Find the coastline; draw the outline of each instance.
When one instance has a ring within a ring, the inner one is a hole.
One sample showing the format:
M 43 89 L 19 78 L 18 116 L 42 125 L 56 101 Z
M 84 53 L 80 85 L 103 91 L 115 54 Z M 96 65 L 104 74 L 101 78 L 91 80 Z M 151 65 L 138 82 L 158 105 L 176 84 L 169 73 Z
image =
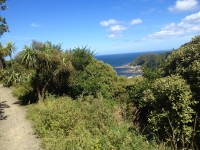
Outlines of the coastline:
M 132 73 L 134 76 L 134 74 L 137 75 L 142 75 L 142 66 L 137 65 L 139 66 L 131 66 L 128 64 L 124 65 L 115 67 L 112 68 L 123 69 L 127 69 L 120 72 L 123 73 Z
M 141 52 L 127 53 L 117 54 L 101 55 L 96 56 L 97 59 L 103 61 L 103 62 L 108 64 L 112 66 L 116 71 L 119 76 L 128 76 L 126 77 L 133 76 L 137 76 L 134 74 L 138 74 L 139 73 L 135 70 L 132 70 L 135 68 L 129 64 L 132 62 L 138 57 L 144 54 L 146 54 L 150 52 L 152 53 L 153 52 L 157 54 L 160 54 L 167 51 L 163 50 L 159 50 L 157 51 L 149 51 Z M 140 74 L 142 75 L 141 71 Z M 142 69 L 137 69 L 140 70 Z

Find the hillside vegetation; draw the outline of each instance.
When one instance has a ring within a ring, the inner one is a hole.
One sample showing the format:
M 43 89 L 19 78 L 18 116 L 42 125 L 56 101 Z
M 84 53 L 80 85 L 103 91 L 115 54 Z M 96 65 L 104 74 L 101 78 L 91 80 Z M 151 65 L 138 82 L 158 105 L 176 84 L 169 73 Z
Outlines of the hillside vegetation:
M 91 50 L 86 47 L 80 47 L 69 50 L 63 50 L 60 45 L 55 45 L 49 42 L 44 43 L 35 41 L 29 46 L 25 46 L 23 50 L 13 59 L 6 62 L 2 56 L 3 65 L 0 75 L 1 82 L 6 86 L 12 86 L 13 94 L 21 100 L 24 104 L 28 104 L 29 113 L 28 117 L 33 121 L 36 134 L 43 140 L 43 149 L 139 149 L 199 149 L 200 133 L 200 72 L 200 36 L 197 36 L 176 50 L 163 55 L 156 55 L 152 54 L 142 56 L 133 63 L 136 65 L 144 65 L 143 70 L 143 76 L 130 78 L 119 77 L 111 66 L 95 59 Z M 2 45 L 0 48 L 10 50 L 7 45 Z
M 132 66 L 139 66 L 137 65 L 145 67 L 152 69 L 155 69 L 162 65 L 162 64 L 167 57 L 167 56 L 171 54 L 171 50 L 170 52 L 166 52 L 161 54 L 150 53 L 144 54 L 138 57 L 129 64 Z
M 88 97 L 74 101 L 70 98 L 66 97 L 58 98 L 59 99 L 50 98 L 43 103 L 35 105 L 29 107 L 29 116 L 34 122 L 35 128 L 36 126 L 36 131 L 42 139 L 44 148 L 50 150 L 80 149 L 119 149 L 123 150 L 130 149 L 142 149 L 147 150 L 152 149 L 156 149 L 155 145 L 146 141 L 146 139 L 142 136 L 135 130 L 131 130 L 132 125 L 129 123 L 123 121 L 121 112 L 121 108 L 114 102 L 110 102 L 106 100 L 102 100 L 98 98 Z

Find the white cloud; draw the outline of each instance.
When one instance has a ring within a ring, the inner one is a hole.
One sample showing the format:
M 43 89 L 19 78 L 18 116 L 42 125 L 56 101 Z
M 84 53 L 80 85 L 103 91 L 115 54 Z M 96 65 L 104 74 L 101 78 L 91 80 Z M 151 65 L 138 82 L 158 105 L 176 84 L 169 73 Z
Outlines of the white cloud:
M 188 11 L 194 10 L 198 8 L 198 0 L 177 0 L 175 5 L 170 7 L 169 6 L 169 11 L 173 12 L 177 12 Z
M 109 34 L 108 37 L 111 38 L 115 38 L 117 36 L 114 34 Z
M 110 39 L 116 39 L 122 37 L 122 35 L 120 34 L 112 33 L 114 34 L 109 34 L 108 37 Z
M 115 38 L 118 38 L 123 36 L 123 31 L 127 30 L 127 27 L 124 26 L 125 23 L 121 21 L 119 21 L 115 19 L 110 19 L 106 21 L 102 21 L 101 20 L 100 25 L 106 27 L 109 34 L 108 33 L 108 38 L 113 38 L 111 39 Z
M 36 23 L 32 23 L 31 26 L 31 27 L 36 28 L 40 28 L 41 26 L 41 25 Z
M 124 34 L 117 33 L 112 33 L 108 35 L 108 38 L 113 39 L 119 38 L 124 36 L 122 35 Z
M 123 37 L 123 33 L 124 31 L 129 29 L 131 26 L 129 25 L 134 25 L 143 23 L 142 22 L 142 20 L 138 18 L 137 19 L 133 19 L 133 20 L 129 22 L 117 20 L 115 19 L 110 19 L 105 21 L 101 21 L 100 24 L 102 26 L 106 28 L 108 33 L 108 38 L 118 38 Z
M 163 39 L 184 36 L 192 34 L 195 34 L 200 33 L 200 12 L 193 14 L 185 17 L 181 22 L 177 24 L 173 23 L 169 24 L 164 27 L 159 31 L 147 36 L 146 39 Z
M 122 31 L 126 30 L 126 27 L 125 27 L 121 25 L 114 25 L 110 27 L 109 30 L 111 32 L 122 32 Z
M 110 19 L 106 21 L 101 21 L 100 23 L 101 25 L 106 27 L 111 25 L 118 24 L 118 21 L 114 19 Z
M 185 19 L 183 19 L 183 22 L 200 22 L 200 12 L 193 14 L 185 17 Z
M 181 22 L 177 24 L 173 23 L 169 24 L 164 27 L 159 31 L 147 36 L 145 39 L 164 39 L 176 37 L 184 36 L 196 33 L 200 33 L 200 12 L 193 14 L 185 17 Z
M 123 36 L 123 31 L 127 30 L 127 28 L 122 25 L 112 25 L 114 26 L 110 26 L 109 30 L 108 28 L 109 33 L 108 38 L 115 39 L 113 38 L 118 38 Z
M 143 21 L 140 19 L 133 19 L 130 24 L 133 25 L 141 24 Z

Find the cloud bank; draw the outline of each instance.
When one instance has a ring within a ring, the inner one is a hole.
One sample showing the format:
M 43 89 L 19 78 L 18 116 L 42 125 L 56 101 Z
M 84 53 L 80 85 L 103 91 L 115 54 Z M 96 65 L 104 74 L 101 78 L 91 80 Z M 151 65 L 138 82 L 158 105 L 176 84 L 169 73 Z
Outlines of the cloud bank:
M 196 0 L 177 0 L 174 6 L 172 6 L 167 9 L 170 9 L 168 10 L 172 12 L 176 12 L 191 11 L 195 10 L 199 7 L 198 5 L 198 1 Z
M 179 23 L 178 24 L 174 23 L 169 24 L 164 27 L 158 32 L 156 32 L 147 36 L 145 39 L 164 39 L 176 37 L 185 36 L 187 35 L 200 33 L 200 11 L 197 13 L 195 13 L 191 15 L 187 16 Z

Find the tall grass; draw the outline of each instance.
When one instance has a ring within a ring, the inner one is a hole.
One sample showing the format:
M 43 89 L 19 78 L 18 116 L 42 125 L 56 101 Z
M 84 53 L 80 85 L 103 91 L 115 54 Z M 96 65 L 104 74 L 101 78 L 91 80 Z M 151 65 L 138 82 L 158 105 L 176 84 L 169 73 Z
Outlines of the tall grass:
M 135 150 L 133 149 L 144 150 L 157 149 L 155 144 L 149 143 L 145 138 L 135 131 L 130 130 L 130 124 L 129 124 L 119 118 L 121 117 L 119 105 L 109 101 L 96 99 L 89 97 L 84 100 L 77 100 L 75 101 L 65 97 L 66 98 L 53 99 L 55 98 L 48 99 L 43 103 L 36 104 L 28 106 L 28 117 L 33 121 L 36 133 L 42 140 L 42 144 L 44 149 L 51 150 L 82 150 L 80 149 L 89 150 L 97 149 L 106 150 L 130 150 L 128 149 Z

